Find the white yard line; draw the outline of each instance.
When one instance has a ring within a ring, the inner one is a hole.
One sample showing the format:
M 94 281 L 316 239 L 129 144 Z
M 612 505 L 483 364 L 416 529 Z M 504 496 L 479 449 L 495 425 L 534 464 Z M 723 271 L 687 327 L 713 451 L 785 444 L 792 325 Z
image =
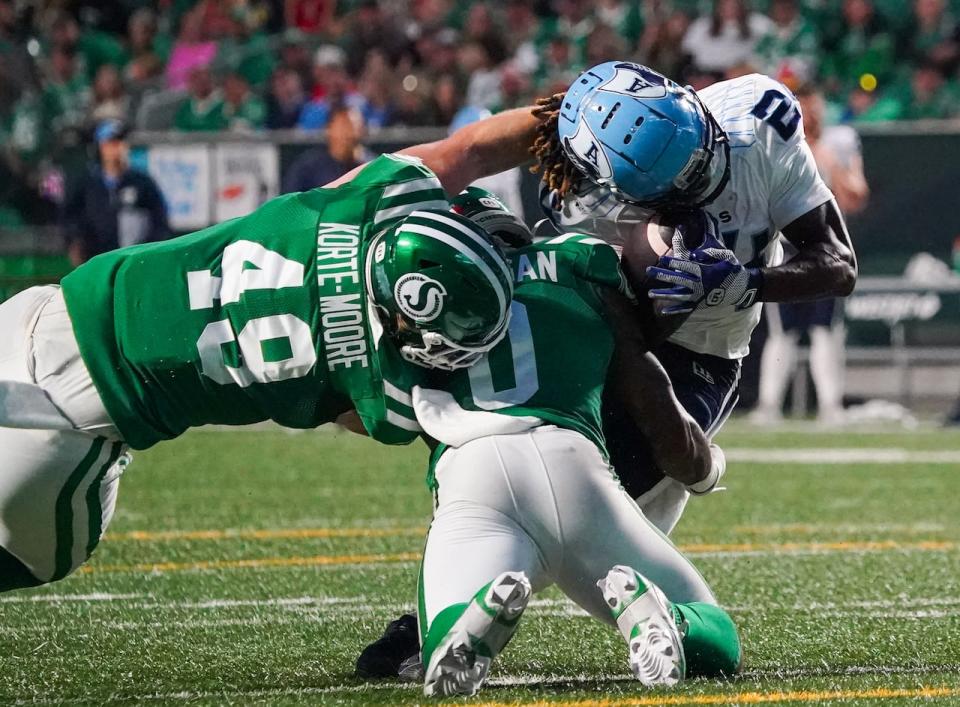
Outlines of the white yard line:
M 920 451 L 897 448 L 800 448 L 796 449 L 731 447 L 724 449 L 728 462 L 767 464 L 829 465 L 846 464 L 910 464 L 960 465 L 960 451 Z
M 149 596 L 144 594 L 122 594 L 100 593 L 91 593 L 89 594 L 45 594 L 22 596 L 18 595 L 0 596 L 0 603 L 42 603 L 46 602 L 53 603 L 64 603 L 81 602 L 79 603 L 125 601 L 131 599 L 139 599 Z
M 32 603 L 38 601 L 64 602 L 89 601 L 95 595 L 100 602 L 123 602 L 123 609 L 152 610 L 197 610 L 205 613 L 237 609 L 277 609 L 298 614 L 338 614 L 344 611 L 394 614 L 413 610 L 413 604 L 400 602 L 374 602 L 375 598 L 360 596 L 281 597 L 258 599 L 209 599 L 194 602 L 164 601 L 130 602 L 129 599 L 142 599 L 149 596 L 141 594 L 89 595 L 52 595 L 48 597 L 25 597 L 11 596 L 0 599 L 4 603 Z M 798 612 L 829 611 L 853 609 L 867 610 L 882 609 L 895 609 L 906 610 L 936 607 L 960 607 L 960 597 L 920 597 L 905 595 L 888 599 L 838 602 L 803 602 L 784 605 L 776 603 L 727 606 L 728 610 L 735 613 L 749 613 L 775 610 Z M 571 599 L 561 598 L 539 598 L 531 600 L 528 605 L 537 616 L 550 615 L 586 614 Z
M 248 700 L 296 696 L 318 696 L 342 693 L 354 694 L 373 693 L 394 690 L 419 694 L 421 684 L 391 682 L 384 683 L 345 684 L 320 687 L 281 687 L 252 690 L 187 691 L 139 694 L 119 694 L 95 700 L 101 704 L 124 702 L 189 702 L 201 700 Z M 926 675 L 955 672 L 960 666 L 952 665 L 936 665 L 917 667 L 871 665 L 867 666 L 848 666 L 837 668 L 802 668 L 779 670 L 761 668 L 743 672 L 742 678 L 837 677 L 871 675 Z M 614 683 L 633 683 L 635 678 L 626 674 L 596 675 L 556 675 L 532 673 L 494 677 L 487 681 L 487 687 L 511 687 L 538 686 L 543 688 Z M 92 701 L 90 697 L 66 698 L 51 695 L 13 701 L 11 705 L 67 704 L 88 703 Z M 715 693 L 721 699 L 727 695 L 735 699 L 739 693 L 734 689 Z M 690 695 L 690 705 L 699 702 L 697 695 Z M 850 698 L 858 697 L 858 690 L 850 690 Z M 496 698 L 497 692 L 487 692 L 487 698 Z M 770 696 L 778 696 L 778 691 L 770 691 Z M 570 700 L 560 700 L 564 704 L 570 704 Z
M 340 620 L 346 611 L 353 619 L 372 619 L 385 616 L 392 617 L 411 610 L 411 606 L 401 603 L 365 603 L 365 598 L 343 597 L 298 597 L 250 601 L 214 600 L 202 602 L 168 602 L 123 604 L 123 609 L 151 610 L 195 610 L 203 614 L 243 608 L 278 609 L 277 613 L 249 617 L 183 618 L 156 620 L 114 620 L 108 617 L 90 617 L 90 624 L 106 631 L 141 631 L 145 629 L 168 629 L 174 626 L 179 630 L 292 625 Z M 734 614 L 780 611 L 805 614 L 813 612 L 822 617 L 847 618 L 861 616 L 866 613 L 872 618 L 923 620 L 960 616 L 960 598 L 938 597 L 899 597 L 891 599 L 853 602 L 813 602 L 788 605 L 769 604 L 726 607 Z M 589 614 L 568 599 L 536 599 L 531 602 L 530 618 L 589 618 Z M 46 623 L 7 628 L 11 634 L 29 634 L 46 633 L 51 629 Z

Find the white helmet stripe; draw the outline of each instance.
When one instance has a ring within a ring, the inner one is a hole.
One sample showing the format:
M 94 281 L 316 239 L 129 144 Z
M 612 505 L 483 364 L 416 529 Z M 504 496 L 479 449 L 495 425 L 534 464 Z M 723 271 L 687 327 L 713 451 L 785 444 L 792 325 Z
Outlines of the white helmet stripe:
M 499 266 L 503 275 L 507 282 L 512 282 L 512 277 L 506 266 L 502 256 L 494 249 L 490 242 L 463 224 L 442 214 L 434 212 L 416 212 L 410 217 L 418 217 L 440 222 L 445 226 L 451 227 L 455 228 L 480 246 Z
M 462 242 L 456 238 L 435 228 L 424 225 L 410 223 L 408 219 L 399 227 L 399 232 L 406 232 L 418 234 L 433 238 L 451 247 L 465 255 L 473 261 L 487 278 L 496 293 L 501 312 L 507 312 L 507 297 L 501 282 L 483 259 Z

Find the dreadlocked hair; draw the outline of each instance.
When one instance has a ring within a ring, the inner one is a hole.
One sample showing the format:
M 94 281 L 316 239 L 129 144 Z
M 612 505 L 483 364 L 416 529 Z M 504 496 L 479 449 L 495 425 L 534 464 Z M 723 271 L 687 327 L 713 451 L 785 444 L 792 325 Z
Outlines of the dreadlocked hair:
M 547 187 L 552 193 L 552 208 L 559 208 L 563 198 L 583 176 L 572 161 L 564 153 L 560 139 L 558 129 L 560 110 L 564 94 L 558 93 L 552 96 L 538 99 L 532 114 L 541 121 L 536 129 L 536 137 L 530 152 L 537 161 L 529 170 L 535 174 L 539 173 Z

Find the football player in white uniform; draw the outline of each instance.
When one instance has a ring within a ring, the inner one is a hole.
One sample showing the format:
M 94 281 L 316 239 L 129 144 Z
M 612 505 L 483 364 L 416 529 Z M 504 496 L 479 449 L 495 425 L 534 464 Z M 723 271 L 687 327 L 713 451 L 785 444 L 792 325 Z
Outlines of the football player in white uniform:
M 669 374 L 681 403 L 710 436 L 718 430 L 736 403 L 741 358 L 748 354 L 751 333 L 761 317 L 761 302 L 790 302 L 849 295 L 856 281 L 857 263 L 844 220 L 804 138 L 800 106 L 787 87 L 766 76 L 755 74 L 715 84 L 696 93 L 647 68 L 630 62 L 606 62 L 581 74 L 565 95 L 541 101 L 542 123 L 535 148 L 543 178 L 543 203 L 552 221 L 562 231 L 588 232 L 619 246 L 644 235 L 644 226 L 653 214 L 680 219 L 703 208 L 712 218 L 723 245 L 713 242 L 689 259 L 666 257 L 648 273 L 662 284 L 648 293 L 676 312 L 690 315 L 655 352 Z M 662 531 L 669 532 L 681 515 L 689 493 L 656 471 L 648 446 L 615 404 L 606 410 L 605 429 L 612 461 L 625 487 Z M 797 255 L 784 263 L 780 233 L 797 249 Z
M 592 234 L 618 246 L 646 236 L 646 226 L 654 215 L 708 225 L 711 233 L 720 236 L 684 257 L 665 257 L 652 272 L 665 286 L 649 291 L 677 315 L 690 314 L 680 328 L 654 351 L 670 377 L 679 402 L 709 436 L 714 435 L 736 404 L 741 359 L 748 353 L 750 336 L 759 319 L 761 301 L 789 302 L 850 294 L 858 270 L 845 223 L 804 139 L 799 104 L 787 88 L 768 77 L 753 75 L 726 81 L 696 93 L 643 66 L 627 62 L 607 62 L 584 72 L 565 94 L 542 100 L 535 112 L 542 121 L 531 136 L 528 123 L 497 126 L 512 145 L 529 138 L 543 178 L 543 201 L 549 217 L 560 231 Z M 605 399 L 604 432 L 611 461 L 625 489 L 634 497 L 650 522 L 668 534 L 680 518 L 690 491 L 658 470 L 651 448 L 620 404 Z M 409 615 L 391 623 L 384 636 L 364 650 L 356 664 L 360 677 L 390 677 L 417 666 L 416 619 Z M 797 248 L 798 255 L 783 264 L 778 232 Z M 705 210 L 712 219 L 689 219 Z

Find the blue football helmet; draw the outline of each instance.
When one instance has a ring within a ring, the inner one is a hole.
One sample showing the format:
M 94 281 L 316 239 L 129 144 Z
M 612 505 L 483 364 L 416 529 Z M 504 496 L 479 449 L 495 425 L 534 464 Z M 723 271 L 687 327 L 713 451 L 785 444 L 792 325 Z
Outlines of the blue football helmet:
M 579 76 L 565 94 L 561 107 L 558 130 L 564 152 L 590 180 L 611 189 L 619 200 L 650 208 L 698 208 L 709 203 L 719 195 L 729 179 L 729 145 L 726 135 L 692 89 L 683 87 L 651 69 L 635 63 L 613 61 L 595 66 Z

